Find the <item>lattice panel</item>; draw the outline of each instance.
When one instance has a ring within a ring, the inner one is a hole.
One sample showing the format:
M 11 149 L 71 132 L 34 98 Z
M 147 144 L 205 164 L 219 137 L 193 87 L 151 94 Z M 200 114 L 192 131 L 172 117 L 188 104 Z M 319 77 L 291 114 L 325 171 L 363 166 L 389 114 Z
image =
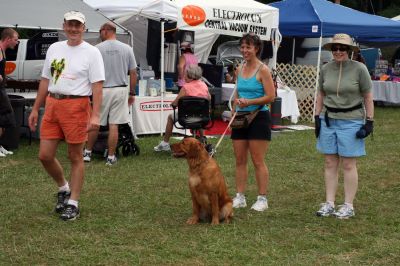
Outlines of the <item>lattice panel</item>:
M 277 71 L 280 78 L 285 84 L 295 91 L 297 96 L 300 113 L 300 119 L 304 121 L 313 122 L 313 116 L 314 100 L 316 79 L 317 71 L 316 67 L 312 66 L 298 65 L 286 64 L 278 63 L 277 66 Z

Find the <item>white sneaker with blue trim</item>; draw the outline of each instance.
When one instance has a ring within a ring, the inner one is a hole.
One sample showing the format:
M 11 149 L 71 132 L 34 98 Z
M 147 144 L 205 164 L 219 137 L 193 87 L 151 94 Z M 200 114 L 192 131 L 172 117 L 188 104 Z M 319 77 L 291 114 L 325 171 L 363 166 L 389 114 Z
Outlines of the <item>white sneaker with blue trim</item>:
M 233 200 L 233 204 L 232 207 L 235 208 L 243 208 L 247 206 L 246 199 L 244 195 L 239 193 L 238 192 L 236 196 Z
M 268 202 L 266 197 L 264 196 L 259 196 L 258 195 L 257 200 L 252 206 L 251 209 L 261 212 L 266 210 L 267 208 L 268 210 Z
M 334 207 L 328 202 L 325 202 L 320 204 L 320 208 L 316 213 L 317 216 L 323 217 L 327 217 L 333 215 L 335 211 Z
M 170 148 L 170 144 L 168 143 L 166 143 L 162 141 L 161 143 L 160 141 L 160 144 L 154 147 L 154 151 L 158 152 L 163 151 L 168 151 L 172 150 Z
M 350 207 L 346 204 L 342 205 L 340 205 L 338 211 L 337 211 L 332 215 L 339 219 L 347 219 L 351 217 L 355 216 L 354 208 Z

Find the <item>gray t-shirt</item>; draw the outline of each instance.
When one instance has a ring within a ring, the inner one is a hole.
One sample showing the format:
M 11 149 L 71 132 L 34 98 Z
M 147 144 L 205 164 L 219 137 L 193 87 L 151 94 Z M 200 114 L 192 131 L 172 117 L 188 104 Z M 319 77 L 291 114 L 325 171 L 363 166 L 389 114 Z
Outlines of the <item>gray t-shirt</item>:
M 107 40 L 95 46 L 100 50 L 102 55 L 104 63 L 105 71 L 105 79 L 103 87 L 113 87 L 123 85 L 129 85 L 129 81 L 127 79 L 128 72 L 131 70 L 136 69 L 137 65 L 133 52 L 133 48 L 117 40 Z
M 350 108 L 356 106 L 361 103 L 364 103 L 363 95 L 366 93 L 371 91 L 372 87 L 372 81 L 365 65 L 356 61 L 349 60 L 342 62 L 342 68 L 340 72 L 340 64 L 333 61 L 326 64 L 322 67 L 319 79 L 319 89 L 325 93 L 323 100 L 324 105 L 325 105 L 334 108 Z M 363 119 L 365 115 L 364 107 L 353 111 L 334 113 L 329 111 L 329 117 L 336 119 Z M 325 113 L 326 109 L 324 106 L 322 112 Z M 340 78 L 340 84 L 339 81 L 339 76 Z

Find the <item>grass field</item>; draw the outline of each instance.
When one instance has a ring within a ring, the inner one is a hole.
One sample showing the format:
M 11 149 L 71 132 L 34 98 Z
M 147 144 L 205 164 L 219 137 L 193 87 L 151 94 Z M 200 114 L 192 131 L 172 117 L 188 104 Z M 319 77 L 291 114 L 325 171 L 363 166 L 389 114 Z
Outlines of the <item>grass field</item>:
M 269 209 L 263 213 L 256 213 L 248 208 L 236 210 L 233 223 L 216 226 L 205 224 L 190 226 L 184 223 L 191 213 L 190 195 L 187 184 L 187 165 L 184 160 L 172 158 L 168 153 L 155 153 L 152 148 L 159 142 L 160 136 L 142 137 L 137 142 L 141 149 L 140 157 L 122 157 L 117 164 L 108 168 L 100 158 L 86 165 L 86 179 L 80 203 L 81 217 L 75 222 L 63 222 L 53 212 L 55 201 L 56 186 L 45 173 L 37 158 L 38 141 L 29 146 L 26 140 L 22 140 L 20 147 L 14 155 L 0 159 L 0 265 L 321 265 L 399 265 L 400 257 L 400 108 L 376 108 L 374 138 L 367 138 L 367 156 L 358 161 L 360 183 L 355 205 L 356 216 L 349 220 L 316 217 L 314 213 L 324 199 L 323 157 L 315 151 L 315 138 L 312 130 L 305 131 L 285 132 L 274 134 L 266 160 L 270 170 Z M 225 175 L 230 194 L 234 196 L 234 163 L 231 142 L 227 137 L 222 143 L 215 157 Z M 256 197 L 256 188 L 252 166 L 247 191 L 248 205 L 252 204 Z M 69 174 L 69 168 L 64 144 L 57 155 Z M 340 205 L 343 201 L 343 188 L 341 184 L 337 199 Z

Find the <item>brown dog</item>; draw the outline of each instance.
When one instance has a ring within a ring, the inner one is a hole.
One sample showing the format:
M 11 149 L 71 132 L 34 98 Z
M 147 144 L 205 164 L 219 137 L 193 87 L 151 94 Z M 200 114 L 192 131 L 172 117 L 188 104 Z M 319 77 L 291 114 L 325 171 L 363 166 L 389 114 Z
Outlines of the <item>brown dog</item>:
M 181 142 L 171 145 L 171 148 L 175 157 L 186 157 L 189 167 L 189 186 L 191 193 L 193 213 L 191 217 L 187 221 L 188 224 L 194 224 L 198 223 L 200 219 L 211 219 L 211 224 L 219 224 L 220 220 L 224 220 L 228 224 L 233 216 L 232 201 L 227 192 L 227 189 L 223 175 L 216 161 L 211 157 L 209 155 L 201 142 L 194 138 L 184 138 Z

